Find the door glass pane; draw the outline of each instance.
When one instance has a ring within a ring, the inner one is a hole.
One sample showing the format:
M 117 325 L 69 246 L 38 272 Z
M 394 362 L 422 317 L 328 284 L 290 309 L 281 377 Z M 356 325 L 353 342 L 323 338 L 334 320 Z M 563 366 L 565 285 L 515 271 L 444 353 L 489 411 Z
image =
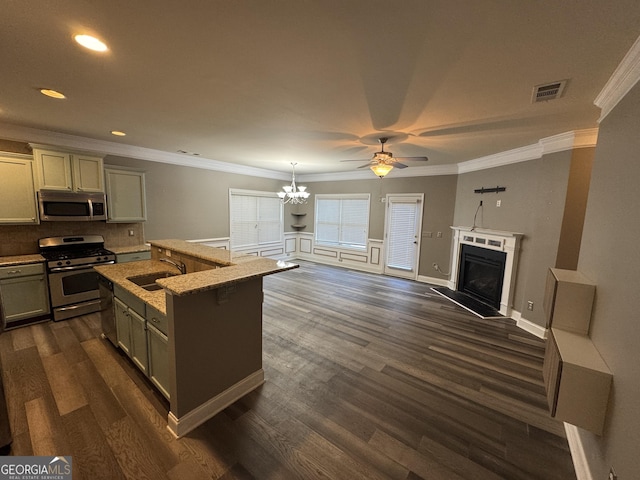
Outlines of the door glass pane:
M 387 266 L 394 268 L 408 270 L 413 270 L 415 264 L 416 246 L 416 238 L 415 238 L 417 207 L 416 203 L 407 203 L 391 202 L 389 208 L 390 220 L 388 236 L 389 249 L 387 261 Z

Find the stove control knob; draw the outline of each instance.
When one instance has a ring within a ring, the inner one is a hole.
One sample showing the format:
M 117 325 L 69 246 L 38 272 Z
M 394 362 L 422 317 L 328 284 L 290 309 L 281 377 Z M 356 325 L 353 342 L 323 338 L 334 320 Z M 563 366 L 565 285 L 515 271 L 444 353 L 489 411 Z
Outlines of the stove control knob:
M 68 265 L 72 264 L 71 263 L 70 259 L 69 261 L 68 259 L 65 263 Z
M 58 266 L 61 266 L 62 264 L 61 260 L 60 262 L 59 260 L 57 263 Z
M 101 257 L 97 257 L 96 260 L 97 262 L 101 261 Z

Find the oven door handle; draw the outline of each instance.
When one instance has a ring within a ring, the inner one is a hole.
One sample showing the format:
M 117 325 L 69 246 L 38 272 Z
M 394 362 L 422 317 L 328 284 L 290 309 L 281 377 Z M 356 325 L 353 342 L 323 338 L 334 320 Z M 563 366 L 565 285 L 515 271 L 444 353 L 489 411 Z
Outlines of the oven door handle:
M 50 268 L 51 273 L 61 272 L 76 271 L 84 269 L 88 269 L 94 266 L 114 264 L 115 262 L 113 259 L 112 261 L 89 264 L 85 264 L 80 266 L 56 267 Z

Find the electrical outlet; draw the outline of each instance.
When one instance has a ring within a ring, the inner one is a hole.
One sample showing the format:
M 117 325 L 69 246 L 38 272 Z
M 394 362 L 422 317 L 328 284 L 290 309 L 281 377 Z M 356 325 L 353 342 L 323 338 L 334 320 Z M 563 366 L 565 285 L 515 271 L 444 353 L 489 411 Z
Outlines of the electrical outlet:
M 532 311 L 534 310 L 534 302 L 532 301 L 527 301 L 527 310 Z
M 617 480 L 618 478 L 613 468 L 614 467 L 610 467 L 609 476 L 608 475 L 608 480 Z
M 130 236 L 134 236 L 134 231 L 133 229 L 129 229 L 128 231 L 128 235 Z
M 442 238 L 443 235 L 442 232 L 437 232 L 437 238 Z
M 438 270 L 439 267 L 437 263 L 434 262 L 432 265 L 435 270 Z
M 496 203 L 496 207 L 501 207 L 501 200 L 497 200 Z

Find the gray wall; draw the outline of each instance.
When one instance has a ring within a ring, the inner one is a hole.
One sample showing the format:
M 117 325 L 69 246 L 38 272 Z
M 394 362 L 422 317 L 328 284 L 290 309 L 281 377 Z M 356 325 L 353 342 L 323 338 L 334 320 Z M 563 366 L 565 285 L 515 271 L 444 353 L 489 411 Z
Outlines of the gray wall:
M 233 188 L 277 192 L 287 181 L 260 178 L 201 169 L 111 156 L 107 156 L 104 161 L 106 165 L 115 165 L 139 169 L 145 171 L 147 210 L 147 221 L 145 225 L 145 236 L 147 240 L 160 239 L 199 239 L 225 237 L 229 237 L 229 188 Z
M 474 216 L 481 200 L 483 205 L 478 212 L 476 226 L 491 229 L 523 233 L 514 297 L 514 309 L 523 313 L 523 317 L 540 326 L 546 326 L 542 305 L 547 268 L 555 266 L 572 156 L 571 150 L 545 155 L 540 159 L 459 175 L 457 190 L 454 222 L 456 226 L 473 226 Z M 477 194 L 473 191 L 482 187 L 489 188 L 498 186 L 506 187 L 506 192 Z M 526 310 L 526 301 L 534 301 L 534 308 L 532 312 Z M 497 200 L 501 200 L 501 207 L 496 206 Z
M 613 374 L 613 387 L 603 437 L 598 437 L 585 431 L 580 431 L 587 458 L 592 466 L 593 479 L 605 479 L 612 464 L 621 480 L 638 478 L 640 470 L 640 405 L 640 321 L 635 299 L 638 294 L 640 263 L 638 207 L 640 203 L 640 190 L 637 183 L 640 178 L 640 83 L 636 85 L 601 123 L 595 156 L 578 268 L 596 283 L 596 297 L 591 326 L 591 337 Z
M 434 262 L 439 264 L 444 271 L 449 263 L 451 247 L 451 228 L 455 203 L 457 175 L 447 176 L 406 178 L 392 178 L 327 182 L 313 182 L 305 184 L 312 195 L 307 205 L 298 206 L 296 211 L 308 213 L 303 220 L 308 226 L 304 231 L 312 231 L 314 223 L 314 204 L 311 200 L 314 194 L 360 193 L 371 193 L 371 200 L 369 238 L 382 240 L 384 235 L 385 204 L 380 201 L 388 194 L 407 193 L 424 194 L 424 201 L 419 275 L 438 277 L 440 275 L 431 267 Z M 444 234 L 440 239 L 435 233 L 439 231 Z M 433 232 L 432 237 L 427 237 L 424 232 Z

